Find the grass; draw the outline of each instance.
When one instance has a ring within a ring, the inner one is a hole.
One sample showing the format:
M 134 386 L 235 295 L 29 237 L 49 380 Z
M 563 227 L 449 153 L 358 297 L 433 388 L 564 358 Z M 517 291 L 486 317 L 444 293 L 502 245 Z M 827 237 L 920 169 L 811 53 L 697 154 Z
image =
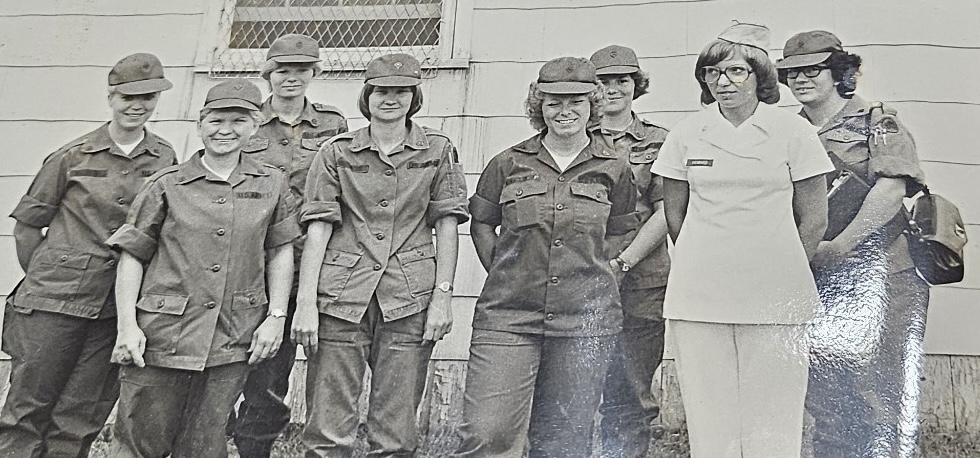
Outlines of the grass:
M 923 432 L 919 445 L 919 458 L 970 458 L 980 456 L 980 432 Z M 651 449 L 648 458 L 690 458 L 689 446 L 686 431 L 675 429 L 662 430 L 662 436 L 651 444 Z M 299 439 L 301 424 L 290 424 L 275 444 L 272 455 L 273 458 L 291 458 L 303 456 L 303 447 Z M 90 458 L 108 457 L 108 443 L 108 426 L 92 448 Z M 445 456 L 445 452 L 437 452 L 438 444 L 424 444 L 421 456 L 432 457 Z M 229 440 L 229 457 L 239 458 L 233 443 Z

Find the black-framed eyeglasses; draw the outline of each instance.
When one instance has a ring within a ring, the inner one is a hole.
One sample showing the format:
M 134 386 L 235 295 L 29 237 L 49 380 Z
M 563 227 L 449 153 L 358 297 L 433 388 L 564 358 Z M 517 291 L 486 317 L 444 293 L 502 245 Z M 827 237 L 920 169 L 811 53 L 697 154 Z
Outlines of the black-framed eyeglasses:
M 748 66 L 740 65 L 733 65 L 722 69 L 712 66 L 708 66 L 701 68 L 700 75 L 700 80 L 706 83 L 713 83 L 717 82 L 722 74 L 726 76 L 730 82 L 737 84 L 746 81 L 753 72 Z
M 798 77 L 801 73 L 808 78 L 812 78 L 816 77 L 824 70 L 830 67 L 823 65 L 812 65 L 814 66 L 800 67 L 792 68 L 785 70 L 785 72 L 787 79 L 794 79 Z

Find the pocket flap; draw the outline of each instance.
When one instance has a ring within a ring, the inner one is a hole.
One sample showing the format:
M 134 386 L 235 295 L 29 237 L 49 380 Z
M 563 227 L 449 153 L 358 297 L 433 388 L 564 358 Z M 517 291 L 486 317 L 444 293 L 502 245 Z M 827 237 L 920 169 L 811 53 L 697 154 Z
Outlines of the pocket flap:
M 602 203 L 610 203 L 607 189 L 604 185 L 597 183 L 574 183 L 570 183 L 570 190 L 573 195 L 583 197 Z
M 269 302 L 264 291 L 254 291 L 243 291 L 234 293 L 232 305 L 232 310 L 246 309 L 264 306 Z
M 633 164 L 651 164 L 656 158 L 658 150 L 653 148 L 652 149 L 637 151 L 631 151 L 629 161 Z
M 435 257 L 435 249 L 433 244 L 426 244 L 428 245 L 419 246 L 403 252 L 396 253 L 396 256 L 402 265 L 421 260 Z
M 514 201 L 527 196 L 545 194 L 548 188 L 547 184 L 539 180 L 529 180 L 523 182 L 515 183 L 504 187 L 501 193 L 499 203 L 503 204 L 509 202 Z
M 160 313 L 174 315 L 183 315 L 189 298 L 185 296 L 154 294 L 146 294 L 137 302 L 137 308 L 144 311 L 154 313 Z
M 242 151 L 248 153 L 260 151 L 264 150 L 268 148 L 270 142 L 268 138 L 255 137 L 251 138 L 246 146 L 242 148 Z
M 327 249 L 325 253 L 323 264 L 340 266 L 350 268 L 354 267 L 357 262 L 361 258 L 361 254 L 357 254 L 333 249 Z
M 835 129 L 822 134 L 826 139 L 837 142 L 846 143 L 862 142 L 867 141 L 867 136 L 845 129 Z
M 54 248 L 45 250 L 38 258 L 38 262 L 51 265 L 70 268 L 80 270 L 86 270 L 91 257 L 91 254 L 75 252 L 68 250 Z
M 326 142 L 327 138 L 319 138 L 301 139 L 301 147 L 308 150 L 316 151 Z

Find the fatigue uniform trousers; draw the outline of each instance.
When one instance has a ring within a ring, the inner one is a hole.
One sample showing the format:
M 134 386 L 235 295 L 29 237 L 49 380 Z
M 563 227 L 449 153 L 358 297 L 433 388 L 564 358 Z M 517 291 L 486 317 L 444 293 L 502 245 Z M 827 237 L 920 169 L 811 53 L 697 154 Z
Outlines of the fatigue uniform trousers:
M 366 456 L 412 457 L 418 443 L 417 414 L 425 386 L 428 364 L 434 343 L 422 340 L 426 315 L 425 311 L 388 322 L 383 320 L 381 309 L 374 295 L 360 323 L 353 323 L 320 313 L 318 351 L 308 357 L 307 400 L 307 422 L 303 435 L 307 457 L 347 458 L 355 455 L 357 430 L 360 420 L 358 404 L 367 367 L 371 369 L 369 404 L 366 421 L 368 450 Z
M 806 409 L 814 420 L 812 444 L 814 458 L 859 457 L 903 457 L 915 452 L 918 436 L 918 393 L 909 393 L 906 387 L 907 381 L 919 382 L 924 355 L 923 346 L 929 291 L 928 284 L 918 276 L 914 268 L 888 274 L 885 279 L 885 289 L 882 307 L 876 321 L 880 320 L 880 338 L 873 342 L 867 359 L 854 364 L 822 360 L 815 356 L 810 369 L 810 384 L 806 399 Z M 828 274 L 818 277 L 818 286 L 822 295 L 831 294 L 850 282 L 839 275 Z M 874 304 L 867 303 L 865 308 L 872 308 Z
M 228 413 L 241 393 L 248 370 L 247 362 L 237 362 L 194 371 L 147 366 L 143 367 L 126 366 L 120 371 L 121 395 L 117 416 L 120 420 L 115 425 L 111 456 L 118 458 L 151 458 L 167 456 L 174 458 L 222 458 L 228 456 L 224 428 Z
M 655 373 L 663 358 L 665 342 L 665 320 L 635 316 L 624 312 L 623 330 L 618 339 L 616 350 L 612 352 L 602 391 L 600 430 L 603 457 L 646 458 L 651 438 L 653 420 L 659 416 L 660 409 L 652 388 Z M 623 304 L 633 303 L 662 310 L 665 287 L 621 291 Z
M 19 309 L 7 304 L 3 328 L 3 350 L 12 357 L 11 384 L 0 418 L 0 458 L 31 457 L 86 457 L 91 444 L 102 429 L 118 397 L 117 366 L 109 362 L 116 336 L 116 322 L 114 318 L 94 320 L 45 311 Z

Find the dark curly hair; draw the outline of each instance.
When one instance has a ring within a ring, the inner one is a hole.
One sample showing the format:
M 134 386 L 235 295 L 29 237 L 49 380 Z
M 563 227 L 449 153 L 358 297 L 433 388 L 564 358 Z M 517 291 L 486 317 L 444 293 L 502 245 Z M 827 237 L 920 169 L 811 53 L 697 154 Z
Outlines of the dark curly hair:
M 648 73 L 641 70 L 627 74 L 622 74 L 623 75 L 629 76 L 634 82 L 634 93 L 632 99 L 635 100 L 641 96 L 648 93 L 651 83 L 651 79 Z M 604 74 L 599 76 L 599 80 L 601 81 L 603 77 L 619 77 L 621 74 Z
M 769 104 L 774 104 L 778 102 L 780 97 L 777 72 L 774 65 L 764 50 L 755 47 L 733 43 L 724 40 L 716 39 L 708 44 L 700 54 L 696 62 L 694 74 L 702 90 L 700 100 L 705 105 L 713 103 L 715 99 L 709 89 L 707 84 L 700 80 L 701 69 L 708 66 L 712 66 L 727 59 L 737 56 L 743 57 L 756 75 L 757 81 L 756 95 L 760 101 Z
M 857 82 L 857 78 L 860 74 L 860 67 L 862 63 L 862 58 L 858 55 L 839 50 L 833 50 L 828 58 L 822 62 L 830 68 L 833 80 L 837 83 L 836 88 L 838 93 L 842 98 L 849 99 L 853 97 Z M 779 82 L 788 85 L 788 79 L 786 74 L 789 69 L 779 69 Z
M 545 93 L 540 90 L 537 82 L 532 82 L 529 88 L 528 95 L 525 101 L 525 111 L 533 128 L 539 132 L 546 130 L 546 126 L 543 116 L 543 101 Z M 583 95 L 587 97 L 590 103 L 590 116 L 586 126 L 589 128 L 599 124 L 603 116 L 603 111 L 602 109 L 606 102 L 605 93 L 597 79 L 595 89 Z

